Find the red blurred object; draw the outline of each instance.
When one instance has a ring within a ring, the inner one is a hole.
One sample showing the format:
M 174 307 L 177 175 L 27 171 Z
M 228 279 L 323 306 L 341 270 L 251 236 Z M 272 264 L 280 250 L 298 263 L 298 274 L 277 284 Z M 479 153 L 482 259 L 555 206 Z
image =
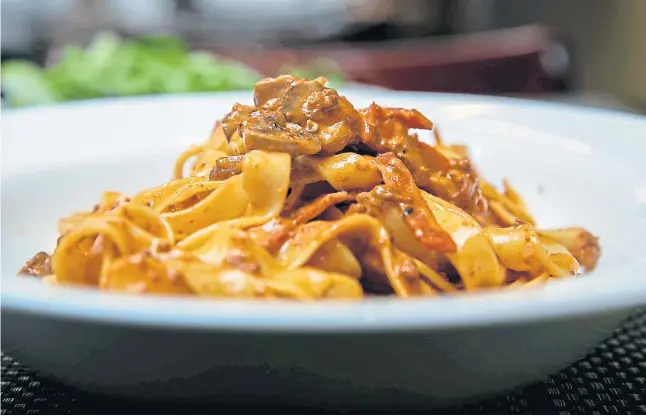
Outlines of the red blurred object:
M 372 44 L 366 43 L 351 44 L 337 43 L 320 44 L 303 48 L 259 48 L 221 47 L 215 48 L 216 53 L 245 63 L 268 76 L 276 76 L 287 66 L 303 65 L 314 60 L 323 59 L 333 61 L 350 81 L 382 86 L 390 89 L 491 94 L 532 93 L 561 91 L 566 88 L 563 80 L 567 65 L 567 54 L 553 31 L 543 26 L 524 26 L 502 30 L 426 39 L 389 41 Z M 551 73 L 546 66 L 559 67 L 558 73 Z M 546 65 L 547 58 L 563 61 Z M 553 54 L 556 49 L 561 54 Z

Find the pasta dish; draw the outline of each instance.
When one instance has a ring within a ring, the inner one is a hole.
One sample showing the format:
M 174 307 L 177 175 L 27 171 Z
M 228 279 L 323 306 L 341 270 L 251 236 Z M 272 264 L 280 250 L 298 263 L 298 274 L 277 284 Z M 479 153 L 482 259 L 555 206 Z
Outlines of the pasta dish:
M 431 121 L 415 109 L 387 108 L 374 104 L 359 110 L 322 79 L 306 80 L 287 75 L 258 81 L 253 90 L 254 105 L 234 104 L 231 112 L 218 122 L 206 142 L 188 149 L 179 156 L 170 181 L 130 196 L 114 191 L 105 192 L 93 210 L 74 214 L 59 221 L 60 236 L 53 254 L 39 253 L 25 264 L 20 273 L 38 276 L 53 284 L 90 286 L 110 291 L 198 295 L 215 297 L 313 300 L 393 294 L 403 298 L 456 293 L 491 288 L 525 287 L 594 269 L 600 254 L 598 239 L 584 228 L 540 229 L 519 194 L 506 180 L 500 190 L 486 181 L 474 167 L 464 146 L 445 143 Z M 432 145 L 421 141 L 417 134 L 425 129 L 435 135 Z

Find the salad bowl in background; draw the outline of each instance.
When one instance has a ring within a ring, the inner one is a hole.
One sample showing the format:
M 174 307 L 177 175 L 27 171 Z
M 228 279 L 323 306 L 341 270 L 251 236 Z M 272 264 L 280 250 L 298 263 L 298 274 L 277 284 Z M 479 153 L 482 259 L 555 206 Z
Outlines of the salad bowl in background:
M 449 404 L 500 392 L 540 379 L 572 363 L 605 338 L 633 309 L 646 305 L 646 260 L 643 236 L 646 232 L 646 118 L 620 113 L 508 99 L 468 96 L 348 89 L 343 92 L 359 107 L 375 101 L 388 106 L 417 108 L 440 126 L 447 141 L 467 144 L 481 173 L 495 183 L 508 176 L 523 194 L 541 226 L 581 225 L 599 235 L 603 253 L 598 268 L 591 274 L 530 288 L 421 299 L 373 298 L 358 302 L 261 302 L 113 294 L 86 289 L 49 286 L 43 282 L 15 275 L 26 258 L 56 241 L 56 220 L 72 211 L 90 207 L 105 188 L 130 193 L 167 180 L 175 156 L 190 143 L 201 142 L 217 118 L 225 114 L 234 102 L 247 102 L 249 94 L 233 93 L 103 100 L 5 112 L 3 121 L 2 234 L 2 352 L 43 374 L 90 392 L 142 399 L 282 403 L 351 408 L 408 407 Z

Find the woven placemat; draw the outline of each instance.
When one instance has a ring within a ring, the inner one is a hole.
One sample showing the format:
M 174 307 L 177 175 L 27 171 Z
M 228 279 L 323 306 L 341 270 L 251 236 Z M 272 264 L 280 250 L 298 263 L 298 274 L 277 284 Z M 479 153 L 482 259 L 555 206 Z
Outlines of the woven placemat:
M 447 409 L 445 413 L 508 414 L 646 414 L 646 311 L 642 311 L 625 321 L 612 337 L 597 348 L 593 353 L 562 372 L 544 381 L 503 397 L 485 401 L 479 404 L 455 409 Z M 159 403 L 145 404 L 105 398 L 86 394 L 43 378 L 3 354 L 2 359 L 1 400 L 3 414 L 41 414 L 64 413 L 70 414 L 125 413 L 163 414 L 208 413 L 212 414 L 261 413 L 316 413 L 317 409 L 286 407 L 276 408 L 222 405 L 193 407 Z

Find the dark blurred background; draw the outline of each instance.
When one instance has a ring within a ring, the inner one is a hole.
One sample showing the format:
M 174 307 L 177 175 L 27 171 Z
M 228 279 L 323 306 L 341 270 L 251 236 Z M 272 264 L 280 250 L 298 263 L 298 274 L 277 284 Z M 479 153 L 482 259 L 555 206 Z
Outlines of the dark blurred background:
M 646 112 L 646 0 L 328 0 L 324 1 L 278 0 L 2 0 L 2 60 L 21 58 L 45 65 L 56 62 L 62 47 L 70 44 L 87 45 L 99 31 L 109 30 L 127 38 L 149 35 L 169 35 L 183 39 L 190 47 L 242 62 L 263 75 L 275 75 L 288 66 L 296 67 L 323 60 L 334 67 L 346 80 L 397 89 L 507 95 L 572 102 Z

